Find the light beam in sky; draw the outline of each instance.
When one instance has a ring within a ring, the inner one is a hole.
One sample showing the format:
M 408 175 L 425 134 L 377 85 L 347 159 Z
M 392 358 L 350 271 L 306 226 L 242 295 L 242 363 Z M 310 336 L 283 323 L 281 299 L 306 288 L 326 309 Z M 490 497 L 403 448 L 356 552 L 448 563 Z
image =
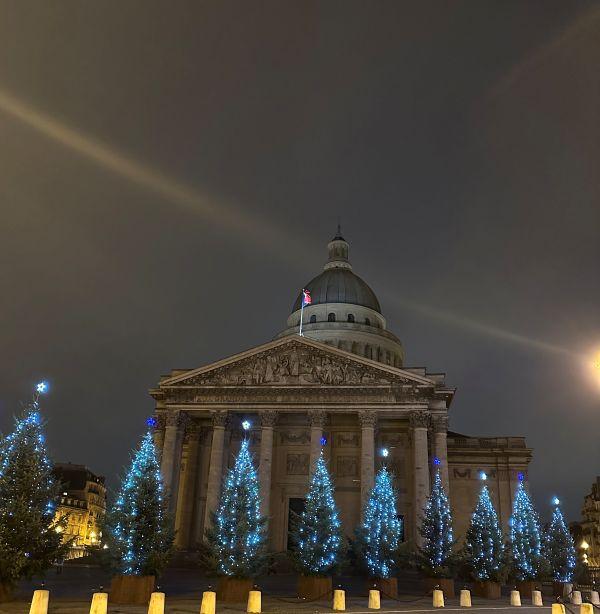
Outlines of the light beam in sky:
M 241 208 L 232 206 L 166 175 L 158 170 L 131 158 L 114 148 L 74 129 L 3 90 L 0 90 L 0 110 L 51 140 L 125 179 L 155 194 L 180 207 L 204 218 L 209 222 L 236 233 L 240 238 L 258 244 L 264 248 L 276 251 L 281 257 L 294 256 L 294 261 L 299 262 L 297 256 L 304 245 L 297 236 L 289 233 L 269 222 L 245 211 Z
M 306 258 L 298 256 L 317 249 L 310 238 L 302 237 L 297 233 L 291 233 L 239 208 L 222 202 L 162 173 L 148 165 L 144 164 L 93 138 L 83 134 L 4 91 L 0 89 L 0 110 L 49 139 L 93 162 L 100 167 L 136 185 L 152 192 L 183 209 L 204 218 L 209 222 L 233 232 L 240 238 L 258 245 L 264 249 L 276 252 L 280 258 L 285 258 L 296 268 L 306 266 Z M 389 301 L 402 309 L 410 309 L 428 317 L 501 340 L 543 351 L 568 355 L 581 359 L 580 355 L 566 348 L 428 306 L 409 301 L 390 294 Z M 597 376 L 600 382 L 600 365 Z

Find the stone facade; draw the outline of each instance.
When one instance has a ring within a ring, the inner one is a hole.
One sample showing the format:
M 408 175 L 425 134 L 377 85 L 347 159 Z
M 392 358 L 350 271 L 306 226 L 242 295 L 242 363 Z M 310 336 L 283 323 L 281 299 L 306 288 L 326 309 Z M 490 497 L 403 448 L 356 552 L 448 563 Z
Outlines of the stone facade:
M 582 558 L 585 558 L 587 564 L 591 567 L 600 568 L 600 476 L 598 476 L 592 486 L 590 493 L 585 496 L 582 511 L 582 519 L 580 523 L 581 531 L 581 540 L 576 544 Z M 582 543 L 587 544 L 588 548 L 582 548 Z
M 211 513 L 218 505 L 223 476 L 240 446 L 243 419 L 251 421 L 250 446 L 258 466 L 263 513 L 269 518 L 270 548 L 277 552 L 287 549 L 290 509 L 298 510 L 306 493 L 310 469 L 322 448 L 332 473 L 344 531 L 350 536 L 360 521 L 362 505 L 374 483 L 374 474 L 382 463 L 381 448 L 389 450 L 386 462 L 394 474 L 406 539 L 418 541 L 417 525 L 431 485 L 435 456 L 453 508 L 457 538 L 464 534 L 481 485 L 477 478 L 482 469 L 490 476 L 488 483 L 503 523 L 507 527 L 518 472 L 525 473 L 532 454 L 522 438 L 473 438 L 449 432 L 449 410 L 456 391 L 445 384 L 445 374 L 429 373 L 423 368 L 404 368 L 404 351 L 399 339 L 388 330 L 377 299 L 369 286 L 354 273 L 348 259 L 348 245 L 339 232 L 328 245 L 329 257 L 322 273 L 307 284 L 313 303 L 303 309 L 298 297 L 284 330 L 271 342 L 201 368 L 170 372 L 150 392 L 156 403 L 155 441 L 160 451 L 164 483 L 176 519 L 177 545 L 187 550 L 201 541 Z M 303 318 L 303 336 L 299 336 L 299 319 Z

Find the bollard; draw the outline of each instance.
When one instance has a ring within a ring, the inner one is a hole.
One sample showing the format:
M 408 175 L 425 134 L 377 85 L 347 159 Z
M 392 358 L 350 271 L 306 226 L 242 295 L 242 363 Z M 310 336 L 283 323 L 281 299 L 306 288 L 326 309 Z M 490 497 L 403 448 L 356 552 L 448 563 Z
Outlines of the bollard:
M 31 604 L 30 609 L 30 614 L 47 614 L 48 610 L 49 596 L 49 590 L 35 590 L 33 595 Z
M 580 614 L 593 614 L 594 612 L 594 606 L 590 603 L 582 603 L 580 606 Z
M 444 596 L 443 591 L 438 588 L 436 588 L 433 592 L 433 607 L 436 608 L 444 608 Z
M 519 607 L 521 606 L 521 602 L 520 593 L 517 589 L 511 591 L 510 598 L 510 605 L 512 606 Z
M 596 606 L 600 606 L 600 598 L 599 594 L 597 590 L 592 590 L 590 593 L 590 603 Z
M 203 592 L 202 600 L 200 610 L 200 614 L 215 614 L 216 608 L 216 592 L 210 590 Z
M 148 614 L 164 614 L 165 602 L 165 593 L 159 592 L 153 592 L 151 595 L 149 604 L 148 609 Z
M 470 590 L 466 589 L 462 589 L 460 592 L 460 606 L 463 607 L 470 607 L 472 606 L 471 595 Z
M 581 592 L 577 590 L 574 590 L 571 594 L 571 603 L 574 605 L 581 605 L 582 601 Z
M 552 606 L 552 614 L 565 614 L 565 608 L 564 604 L 560 603 L 553 603 Z
M 98 592 L 93 594 L 90 609 L 90 614 L 107 614 L 108 598 L 108 593 L 102 592 Z
M 373 609 L 380 610 L 380 591 L 376 589 L 371 589 L 369 592 L 368 609 Z
M 252 614 L 261 614 L 261 590 L 254 589 L 249 591 L 248 597 L 247 608 L 247 613 Z
M 539 607 L 543 606 L 543 603 L 542 594 L 540 590 L 533 590 L 532 593 L 532 605 L 535 606 Z
M 345 611 L 345 591 L 341 589 L 334 590 L 333 603 L 333 611 Z

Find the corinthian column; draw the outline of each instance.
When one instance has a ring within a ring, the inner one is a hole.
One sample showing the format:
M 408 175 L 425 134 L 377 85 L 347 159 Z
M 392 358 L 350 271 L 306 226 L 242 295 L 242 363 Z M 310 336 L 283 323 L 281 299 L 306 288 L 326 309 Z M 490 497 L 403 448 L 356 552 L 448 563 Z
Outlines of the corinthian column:
M 323 428 L 326 422 L 327 416 L 327 412 L 320 410 L 316 410 L 309 412 L 310 426 L 311 426 L 310 433 L 310 465 L 309 472 L 312 472 L 314 465 L 320 454 L 321 448 L 321 440 L 323 436 Z
M 362 411 L 358 413 L 361 426 L 361 518 L 364 510 L 364 505 L 374 485 L 375 445 L 375 428 L 377 417 L 376 413 L 372 411 Z
M 412 430 L 414 477 L 414 516 L 415 538 L 417 544 L 421 545 L 421 537 L 418 531 L 420 524 L 420 518 L 423 512 L 430 489 L 428 453 L 428 437 L 429 414 L 425 411 L 414 411 L 409 414 L 410 425 Z
M 449 474 L 447 454 L 447 440 L 448 420 L 448 416 L 440 416 L 433 419 L 434 443 L 435 456 L 440 460 L 439 468 L 441 480 L 444 488 L 447 495 L 449 495 Z
M 183 441 L 183 429 L 186 417 L 185 415 L 178 411 L 167 413 L 163 446 L 163 451 L 161 459 L 161 470 L 165 492 L 169 500 L 169 509 L 174 514 L 177 506 L 182 445 Z
M 260 413 L 261 427 L 261 442 L 259 464 L 259 479 L 261 503 L 261 515 L 265 516 L 269 516 L 270 506 L 271 478 L 272 468 L 272 458 L 274 427 L 277 419 L 277 411 L 264 411 Z
M 176 518 L 176 546 L 186 548 L 192 546 L 191 537 L 193 518 L 193 514 L 196 491 L 197 475 L 199 463 L 200 428 L 197 423 L 190 421 L 185 428 L 186 455 L 185 470 L 182 477 L 183 481 L 181 492 L 181 499 L 178 506 L 178 512 Z
M 211 525 L 211 514 L 217 510 L 221 489 L 223 466 L 224 433 L 227 420 L 227 411 L 218 411 L 213 414 L 213 428 L 209 467 L 205 520 L 205 528 Z

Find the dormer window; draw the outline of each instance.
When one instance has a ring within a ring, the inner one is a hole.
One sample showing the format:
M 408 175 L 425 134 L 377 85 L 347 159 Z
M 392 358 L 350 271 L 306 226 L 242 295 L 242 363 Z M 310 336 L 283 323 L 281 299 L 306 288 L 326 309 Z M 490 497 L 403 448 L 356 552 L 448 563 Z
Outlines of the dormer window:
M 317 319 L 316 321 L 316 315 L 311 315 L 310 318 L 310 323 L 316 323 Z
M 328 322 L 335 322 L 336 320 L 335 312 L 334 314 L 333 312 L 328 314 Z
M 371 324 L 370 320 L 369 318 L 365 318 L 365 325 L 370 326 Z
M 355 318 L 353 314 L 348 314 L 347 319 L 347 321 L 353 323 L 355 322 Z

